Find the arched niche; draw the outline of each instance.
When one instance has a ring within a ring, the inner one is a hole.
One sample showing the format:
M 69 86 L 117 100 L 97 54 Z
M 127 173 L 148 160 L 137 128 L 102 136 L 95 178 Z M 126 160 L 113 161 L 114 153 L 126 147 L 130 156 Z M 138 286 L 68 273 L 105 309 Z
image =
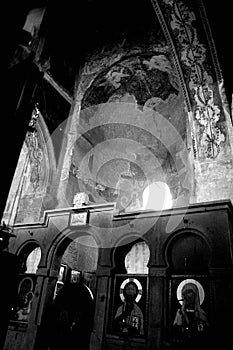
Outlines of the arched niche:
M 57 275 L 57 281 L 54 292 L 54 298 L 60 289 L 66 284 L 72 284 L 82 282 L 90 289 L 92 294 L 95 295 L 96 283 L 96 273 L 99 254 L 99 250 L 98 245 L 94 237 L 86 232 L 81 232 L 71 231 L 60 237 L 58 241 L 52 246 L 48 257 L 50 262 L 53 273 Z
M 184 286 L 189 284 L 197 286 L 199 293 L 199 297 L 202 302 L 201 306 L 207 316 L 208 322 L 211 322 L 211 310 L 213 306 L 212 301 L 212 290 L 210 278 L 209 269 L 211 254 L 211 250 L 207 239 L 204 234 L 198 231 L 190 229 L 191 230 L 183 230 L 174 234 L 168 241 L 164 251 L 166 261 L 168 266 L 167 285 L 167 302 L 165 308 L 165 312 L 167 316 L 167 335 L 170 340 L 177 342 L 179 338 L 175 331 L 174 324 L 175 318 L 183 300 L 182 291 Z
M 192 231 L 185 231 L 175 235 L 168 243 L 165 250 L 165 258 L 168 264 L 170 273 L 173 274 L 204 274 L 208 273 L 211 253 L 209 245 L 206 239 L 200 233 Z

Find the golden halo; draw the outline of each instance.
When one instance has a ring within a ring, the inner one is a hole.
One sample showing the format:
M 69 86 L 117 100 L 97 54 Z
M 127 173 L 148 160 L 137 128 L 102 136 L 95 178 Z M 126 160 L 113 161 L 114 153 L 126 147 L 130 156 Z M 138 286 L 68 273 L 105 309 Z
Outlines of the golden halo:
M 203 303 L 205 295 L 204 290 L 202 286 L 197 280 L 193 279 L 186 279 L 182 281 L 177 288 L 177 293 L 176 291 L 178 301 L 182 306 L 183 301 L 182 300 L 182 290 L 184 286 L 188 283 L 191 283 L 197 286 L 199 294 L 200 304 L 201 305 Z
M 141 284 L 137 279 L 133 278 L 128 278 L 126 279 L 122 282 L 122 283 L 120 287 L 120 297 L 123 302 L 125 301 L 125 298 L 123 292 L 126 285 L 127 284 L 130 282 L 134 282 L 137 286 L 138 290 L 138 292 L 137 296 L 135 300 L 137 302 L 141 299 L 142 295 L 142 286 Z

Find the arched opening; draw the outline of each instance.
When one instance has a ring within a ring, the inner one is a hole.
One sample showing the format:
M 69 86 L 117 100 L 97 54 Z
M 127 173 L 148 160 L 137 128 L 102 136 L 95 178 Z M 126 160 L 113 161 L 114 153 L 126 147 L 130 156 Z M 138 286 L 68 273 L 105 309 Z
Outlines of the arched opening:
M 20 272 L 21 274 L 25 273 L 32 274 L 36 274 L 39 264 L 41 260 L 42 253 L 41 249 L 39 245 L 36 241 L 29 241 L 27 244 L 22 247 L 18 253 L 18 255 L 20 262 Z
M 145 241 L 134 244 L 131 249 L 127 254 L 125 258 L 125 266 L 128 274 L 148 274 L 148 269 L 147 265 L 149 260 L 150 254 L 149 248 Z
M 60 264 L 58 278 L 54 294 L 54 299 L 51 307 L 49 319 L 49 342 L 50 350 L 57 350 L 66 348 L 70 349 L 74 348 L 77 344 L 82 344 L 82 349 L 85 350 L 89 349 L 90 336 L 92 329 L 94 313 L 94 302 L 96 287 L 96 275 L 98 256 L 98 247 L 93 237 L 88 235 L 77 236 L 77 234 L 73 233 L 57 248 L 60 252 L 59 257 Z
M 96 279 L 96 273 L 98 258 L 98 247 L 93 237 L 85 235 L 87 236 L 81 236 L 72 240 L 66 248 L 62 256 L 58 279 L 55 291 L 54 298 L 62 287 L 66 283 L 84 283 L 90 290 L 93 296 L 95 295 Z
M 25 273 L 36 273 L 37 271 L 38 266 L 41 259 L 41 249 L 40 247 L 36 247 L 31 251 L 26 260 L 26 269 Z
M 90 336 L 92 329 L 93 323 L 94 303 L 92 294 L 90 293 L 90 289 L 83 283 L 78 282 L 76 283 L 66 283 L 59 292 L 56 297 L 52 306 L 52 311 L 50 327 L 50 350 L 74 349 L 81 346 L 82 350 L 89 350 L 89 344 Z

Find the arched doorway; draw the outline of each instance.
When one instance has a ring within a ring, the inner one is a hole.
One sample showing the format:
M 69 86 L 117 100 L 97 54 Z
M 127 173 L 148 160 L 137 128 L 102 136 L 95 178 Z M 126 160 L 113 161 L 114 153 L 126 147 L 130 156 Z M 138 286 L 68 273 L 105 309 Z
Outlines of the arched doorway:
M 53 350 L 70 349 L 81 349 L 85 350 L 89 349 L 89 341 L 92 328 L 94 305 L 94 301 L 89 289 L 83 282 L 78 282 L 76 283 L 66 283 L 58 293 L 54 300 L 52 308 L 51 323 L 51 337 L 49 349 Z
M 50 318 L 49 347 L 50 350 L 71 349 L 80 349 L 85 350 L 89 349 L 89 342 L 92 329 L 94 312 L 94 303 L 95 291 L 96 273 L 98 257 L 98 247 L 92 236 L 83 235 L 76 238 L 75 237 L 66 242 L 66 248 L 63 247 L 63 253 L 60 257 L 60 267 L 49 318 Z

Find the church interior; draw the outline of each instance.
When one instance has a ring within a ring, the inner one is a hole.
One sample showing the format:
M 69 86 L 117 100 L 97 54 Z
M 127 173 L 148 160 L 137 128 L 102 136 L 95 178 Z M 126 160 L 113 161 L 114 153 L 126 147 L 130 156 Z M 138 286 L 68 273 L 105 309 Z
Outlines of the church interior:
M 228 348 L 232 342 L 233 284 L 233 126 L 232 106 L 233 88 L 231 53 L 232 10 L 228 1 L 220 3 L 203 0 L 70 0 L 65 1 L 43 0 L 27 0 L 7 4 L 8 24 L 5 29 L 4 57 L 6 77 L 4 83 L 1 149 L 3 166 L 1 195 L 0 260 L 2 282 L 0 296 L 0 350 L 182 350 Z

